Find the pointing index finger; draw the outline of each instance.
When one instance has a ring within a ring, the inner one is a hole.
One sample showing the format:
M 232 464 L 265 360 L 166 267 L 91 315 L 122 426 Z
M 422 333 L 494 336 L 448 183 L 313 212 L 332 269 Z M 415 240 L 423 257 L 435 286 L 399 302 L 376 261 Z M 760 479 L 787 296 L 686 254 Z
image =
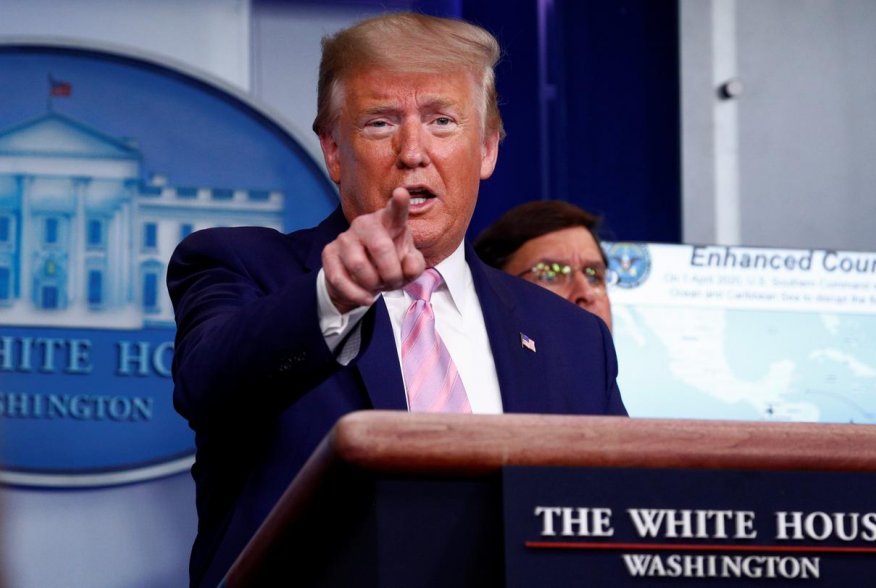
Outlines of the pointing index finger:
M 410 195 L 405 188 L 399 187 L 394 190 L 386 208 L 387 212 L 384 218 L 384 222 L 387 229 L 395 233 L 401 233 L 406 227 L 407 223 L 410 199 Z

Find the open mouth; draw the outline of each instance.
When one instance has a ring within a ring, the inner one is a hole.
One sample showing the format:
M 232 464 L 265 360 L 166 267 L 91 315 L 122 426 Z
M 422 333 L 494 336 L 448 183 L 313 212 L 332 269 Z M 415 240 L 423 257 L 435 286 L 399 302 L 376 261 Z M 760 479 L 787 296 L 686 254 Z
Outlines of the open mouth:
M 436 195 L 427 189 L 422 187 L 407 188 L 411 197 L 410 204 L 414 206 L 420 205 L 425 203 L 431 199 L 436 198 Z

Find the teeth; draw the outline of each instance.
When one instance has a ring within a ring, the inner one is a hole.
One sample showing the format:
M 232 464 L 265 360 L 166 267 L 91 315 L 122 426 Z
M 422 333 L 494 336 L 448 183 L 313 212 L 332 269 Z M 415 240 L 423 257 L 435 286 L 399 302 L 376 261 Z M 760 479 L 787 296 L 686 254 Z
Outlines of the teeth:
M 427 200 L 427 198 L 421 197 L 413 197 L 415 198 L 411 198 L 410 203 L 412 205 L 417 205 L 425 203 Z

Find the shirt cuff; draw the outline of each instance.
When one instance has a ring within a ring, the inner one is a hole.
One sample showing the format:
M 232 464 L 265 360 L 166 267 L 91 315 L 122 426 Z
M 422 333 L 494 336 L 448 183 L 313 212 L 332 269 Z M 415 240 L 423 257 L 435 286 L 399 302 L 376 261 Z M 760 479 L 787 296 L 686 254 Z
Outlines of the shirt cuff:
M 338 311 L 328 294 L 324 270 L 321 268 L 317 277 L 317 293 L 319 325 L 326 344 L 330 350 L 334 353 L 339 345 L 356 326 L 369 309 L 371 305 L 356 308 L 343 314 Z M 358 352 L 358 347 L 353 354 L 354 357 Z

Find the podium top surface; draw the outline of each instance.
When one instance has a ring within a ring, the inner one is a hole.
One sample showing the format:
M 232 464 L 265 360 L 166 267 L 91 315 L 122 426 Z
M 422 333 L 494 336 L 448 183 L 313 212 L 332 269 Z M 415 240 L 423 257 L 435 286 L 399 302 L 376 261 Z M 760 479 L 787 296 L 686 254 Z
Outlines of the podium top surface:
M 338 460 L 363 469 L 386 474 L 481 475 L 507 466 L 632 467 L 690 468 L 856 471 L 876 471 L 876 426 L 871 425 L 697 420 L 643 419 L 613 417 L 544 415 L 466 415 L 363 411 L 342 417 L 326 440 L 328 450 Z

